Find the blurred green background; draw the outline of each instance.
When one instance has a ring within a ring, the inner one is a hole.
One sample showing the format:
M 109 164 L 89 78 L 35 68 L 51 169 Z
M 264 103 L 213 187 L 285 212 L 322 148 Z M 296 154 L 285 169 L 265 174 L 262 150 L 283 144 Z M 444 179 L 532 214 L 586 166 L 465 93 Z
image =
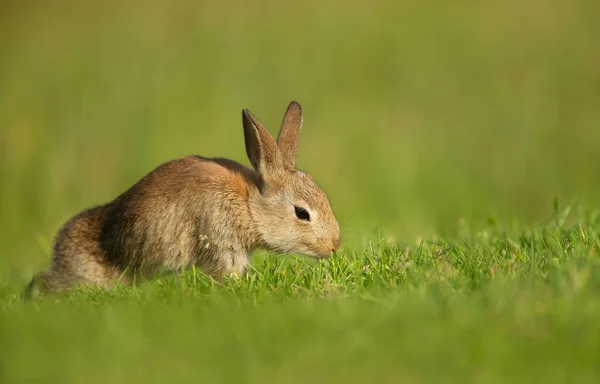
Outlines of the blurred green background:
M 477 224 L 491 217 L 529 221 L 550 218 L 555 197 L 563 203 L 576 199 L 591 207 L 600 200 L 600 23 L 600 4 L 597 0 L 463 1 L 254 1 L 143 2 L 139 1 L 12 1 L 0 4 L 0 281 L 21 284 L 48 263 L 53 236 L 63 222 L 82 208 L 109 201 L 162 162 L 185 155 L 224 156 L 246 163 L 240 110 L 247 106 L 275 135 L 288 101 L 297 100 L 304 106 L 304 123 L 297 163 L 320 183 L 329 195 L 344 232 L 345 245 L 352 246 L 380 233 L 412 244 L 417 236 L 450 235 L 462 219 Z

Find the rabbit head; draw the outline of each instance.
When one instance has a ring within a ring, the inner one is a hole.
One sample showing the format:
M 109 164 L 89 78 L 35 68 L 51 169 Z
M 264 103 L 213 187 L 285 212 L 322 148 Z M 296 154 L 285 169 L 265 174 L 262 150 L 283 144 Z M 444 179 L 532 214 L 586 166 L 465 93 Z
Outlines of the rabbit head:
M 302 122 L 302 107 L 296 102 L 292 102 L 286 112 L 276 141 L 252 113 L 244 109 L 242 115 L 246 149 L 250 161 L 256 172 L 258 183 L 258 192 L 250 196 L 249 205 L 251 215 L 263 246 L 272 251 L 284 253 L 297 253 L 319 258 L 326 258 L 339 249 L 341 241 L 339 227 L 326 194 L 313 180 L 309 175 L 295 168 L 295 158 Z

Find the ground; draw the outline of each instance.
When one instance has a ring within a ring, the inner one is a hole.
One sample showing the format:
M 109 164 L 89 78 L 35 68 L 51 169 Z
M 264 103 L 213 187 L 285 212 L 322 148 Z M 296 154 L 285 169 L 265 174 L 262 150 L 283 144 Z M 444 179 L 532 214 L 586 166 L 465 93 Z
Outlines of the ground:
M 21 382 L 38 379 L 72 383 L 85 376 L 91 382 L 183 381 L 280 382 L 415 382 L 464 381 L 493 382 L 593 382 L 598 379 L 600 298 L 600 215 L 583 211 L 557 217 L 546 224 L 528 227 L 491 224 L 477 232 L 470 232 L 467 223 L 458 236 L 446 239 L 423 239 L 417 244 L 397 244 L 386 238 L 363 249 L 345 249 L 327 261 L 314 261 L 300 257 L 257 256 L 253 269 L 244 277 L 219 284 L 195 270 L 130 287 L 117 287 L 112 291 L 80 291 L 61 298 L 44 298 L 24 305 L 13 291 L 3 288 L 1 298 L 0 358 L 4 382 Z

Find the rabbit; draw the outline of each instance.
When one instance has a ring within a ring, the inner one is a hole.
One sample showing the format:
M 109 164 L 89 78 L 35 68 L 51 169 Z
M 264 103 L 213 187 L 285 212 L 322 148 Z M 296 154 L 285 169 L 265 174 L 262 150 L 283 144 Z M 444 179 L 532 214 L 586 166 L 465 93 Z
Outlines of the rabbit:
M 216 280 L 229 276 L 242 276 L 248 268 L 252 251 L 258 249 L 280 254 L 293 253 L 319 258 L 328 258 L 340 248 L 341 242 L 339 226 L 327 195 L 308 174 L 295 168 L 295 157 L 303 120 L 301 105 L 293 100 L 287 108 L 276 141 L 257 118 L 247 109 L 241 110 L 246 152 L 253 169 L 226 158 L 209 158 L 193 155 L 169 161 L 160 165 L 111 202 L 82 211 L 66 222 L 55 237 L 51 269 L 34 277 L 26 289 L 25 296 L 67 292 L 77 286 L 93 286 L 108 289 L 118 283 L 131 284 L 137 271 L 144 276 L 155 276 L 160 269 L 174 271 L 196 266 Z

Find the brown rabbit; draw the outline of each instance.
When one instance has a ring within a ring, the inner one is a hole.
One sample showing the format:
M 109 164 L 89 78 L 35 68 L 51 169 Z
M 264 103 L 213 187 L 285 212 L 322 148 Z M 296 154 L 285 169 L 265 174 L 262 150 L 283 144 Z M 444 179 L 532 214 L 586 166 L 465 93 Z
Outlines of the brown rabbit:
M 26 294 L 46 292 L 64 292 L 77 285 L 91 285 L 110 289 L 116 282 L 131 283 L 135 272 L 149 277 L 161 270 L 179 270 L 196 265 L 216 279 L 233 274 L 242 275 L 249 265 L 251 252 L 258 248 L 280 253 L 296 253 L 321 258 L 327 258 L 340 247 L 339 227 L 327 197 L 310 176 L 295 169 L 295 158 L 302 122 L 302 110 L 298 103 L 292 101 L 286 113 L 276 142 L 255 116 L 244 108 L 242 114 L 246 151 L 254 171 L 232 160 L 191 156 L 169 161 L 159 166 L 110 203 L 83 211 L 68 221 L 57 234 L 53 251 L 53 260 L 50 270 L 35 277 L 28 286 Z

